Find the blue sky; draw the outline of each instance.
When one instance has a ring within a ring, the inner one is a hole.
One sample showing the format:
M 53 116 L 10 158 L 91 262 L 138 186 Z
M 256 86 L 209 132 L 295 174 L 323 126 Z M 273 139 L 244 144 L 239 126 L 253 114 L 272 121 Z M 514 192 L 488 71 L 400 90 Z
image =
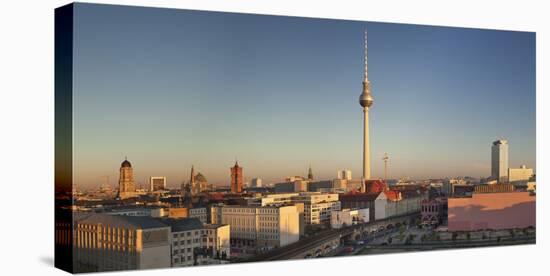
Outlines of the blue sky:
M 229 169 L 236 157 L 244 168 L 245 180 L 260 176 L 266 182 L 277 182 L 290 175 L 305 175 L 310 163 L 317 178 L 331 180 L 339 169 L 351 169 L 354 176 L 359 176 L 361 170 L 362 130 L 362 112 L 358 103 L 363 72 L 363 31 L 368 28 L 369 73 L 374 101 L 370 116 L 372 176 L 383 176 L 382 156 L 386 151 L 390 157 L 389 174 L 392 178 L 405 177 L 420 178 L 467 175 L 477 177 L 490 175 L 490 144 L 501 137 L 510 140 L 510 166 L 535 166 L 535 33 L 317 19 L 82 4 L 77 4 L 75 13 L 74 120 L 75 184 L 84 186 L 99 185 L 102 175 L 110 175 L 114 185 L 120 163 L 126 154 L 133 165 L 138 182 L 144 184 L 149 176 L 166 175 L 170 186 L 176 186 L 189 176 L 191 163 L 213 183 L 226 185 L 229 181 Z

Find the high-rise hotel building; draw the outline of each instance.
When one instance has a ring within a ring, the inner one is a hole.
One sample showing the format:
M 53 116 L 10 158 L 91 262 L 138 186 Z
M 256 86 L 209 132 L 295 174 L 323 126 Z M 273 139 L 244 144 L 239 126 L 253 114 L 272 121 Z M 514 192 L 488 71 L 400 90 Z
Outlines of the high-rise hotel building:
M 500 183 L 508 182 L 509 161 L 508 154 L 509 145 L 507 140 L 501 140 L 493 141 L 491 152 L 491 172 L 492 178 L 496 180 Z

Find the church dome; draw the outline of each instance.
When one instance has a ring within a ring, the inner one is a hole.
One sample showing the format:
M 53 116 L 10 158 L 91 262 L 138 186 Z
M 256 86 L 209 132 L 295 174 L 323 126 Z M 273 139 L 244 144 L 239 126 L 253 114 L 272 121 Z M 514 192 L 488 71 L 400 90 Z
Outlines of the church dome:
M 196 176 L 195 178 L 196 182 L 207 182 L 207 179 L 199 172 Z
M 128 160 L 124 160 L 121 164 L 121 167 L 132 167 L 130 162 Z

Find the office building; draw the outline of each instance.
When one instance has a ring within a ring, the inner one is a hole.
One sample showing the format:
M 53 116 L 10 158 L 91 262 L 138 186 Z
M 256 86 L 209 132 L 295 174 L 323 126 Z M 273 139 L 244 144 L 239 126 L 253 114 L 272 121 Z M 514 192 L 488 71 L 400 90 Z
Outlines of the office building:
M 305 220 L 306 224 L 313 224 L 330 223 L 331 212 L 341 210 L 341 204 L 338 198 L 338 194 L 333 193 L 306 192 L 308 193 L 301 193 L 297 196 L 292 197 L 292 203 L 304 203 L 304 212 Z
M 534 174 L 534 172 L 532 168 L 528 168 L 524 165 L 523 165 L 519 167 L 521 168 L 509 168 L 508 177 L 509 175 L 509 182 L 511 183 L 515 183 L 520 182 L 527 183 L 531 178 Z
M 258 188 L 262 187 L 262 179 L 260 178 L 253 178 L 251 181 L 251 187 Z
M 338 211 L 332 211 L 330 223 L 332 228 L 337 229 L 348 226 L 365 223 L 369 222 L 370 213 L 368 208 L 363 209 L 345 209 Z
M 337 179 L 342 180 L 351 180 L 352 178 L 351 170 L 344 169 L 337 172 Z
M 186 219 L 165 219 L 161 221 L 171 227 L 171 261 L 172 267 L 177 267 L 212 264 L 227 263 L 230 257 L 230 247 L 229 243 L 230 235 L 230 225 L 205 225 L 195 218 L 190 218 Z
M 296 206 L 291 205 L 283 206 L 270 205 L 266 206 L 217 205 L 216 205 L 211 208 L 212 214 L 212 218 L 214 223 L 221 221 L 222 224 L 229 224 L 231 227 L 231 244 L 238 247 L 247 247 L 262 251 L 291 244 L 299 240 L 299 214 Z
M 124 216 L 85 213 L 75 214 L 75 237 L 74 247 L 75 271 L 80 273 L 89 272 L 161 268 L 170 267 L 170 227 L 150 217 Z

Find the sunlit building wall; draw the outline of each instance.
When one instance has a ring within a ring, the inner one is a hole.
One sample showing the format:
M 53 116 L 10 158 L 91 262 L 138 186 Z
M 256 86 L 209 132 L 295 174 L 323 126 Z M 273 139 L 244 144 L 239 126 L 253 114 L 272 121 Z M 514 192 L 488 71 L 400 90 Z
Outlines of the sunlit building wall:
M 514 182 L 527 182 L 533 176 L 534 172 L 532 168 L 528 168 L 524 165 L 523 165 L 519 167 L 521 168 L 509 168 L 509 174 L 508 172 L 509 178 L 509 182 L 513 183 Z
M 470 231 L 486 229 L 492 229 L 496 230 L 503 229 L 523 228 L 531 226 L 536 227 L 536 196 L 528 192 L 502 192 L 498 193 L 474 193 L 472 197 L 458 198 L 448 198 L 448 227 L 449 231 Z
M 263 249 L 268 249 L 276 247 L 284 246 L 299 240 L 300 227 L 299 226 L 299 214 L 296 206 L 238 206 L 233 205 L 229 206 L 217 206 L 212 208 L 216 209 L 214 213 L 218 214 L 222 224 L 229 224 L 231 227 L 231 243 L 237 246 L 248 246 Z
M 114 271 L 119 270 L 145 269 L 170 267 L 170 245 L 169 241 L 170 227 L 148 217 L 141 217 L 95 214 L 84 214 L 75 217 L 76 228 L 74 245 L 75 267 L 76 272 Z

